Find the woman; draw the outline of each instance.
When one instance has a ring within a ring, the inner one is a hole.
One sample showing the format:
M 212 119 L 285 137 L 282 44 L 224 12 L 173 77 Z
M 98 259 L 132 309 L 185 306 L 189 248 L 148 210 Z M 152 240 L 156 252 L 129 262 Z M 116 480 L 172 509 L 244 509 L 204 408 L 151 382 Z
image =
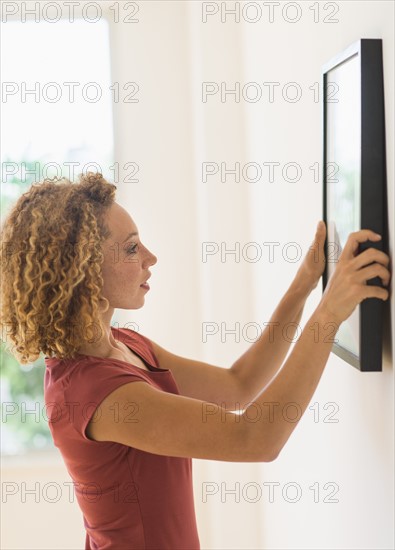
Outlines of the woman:
M 358 243 L 379 238 L 369 229 L 351 233 L 320 302 L 280 372 L 291 341 L 280 337 L 283 326 L 299 323 L 306 298 L 317 285 L 324 269 L 325 223 L 319 224 L 314 241 L 291 285 L 273 315 L 268 330 L 228 369 L 176 356 L 137 331 L 109 326 L 115 309 L 138 309 L 144 305 L 151 269 L 158 259 L 143 244 L 130 214 L 115 202 L 115 186 L 98 174 L 89 173 L 76 183 L 65 180 L 36 183 L 19 198 L 3 224 L 1 266 L 3 280 L 1 322 L 14 346 L 12 352 L 22 364 L 36 360 L 41 352 L 45 354 L 44 394 L 51 433 L 73 480 L 86 531 L 85 549 L 200 549 L 193 499 L 191 458 L 241 462 L 268 462 L 276 459 L 298 422 L 288 422 L 282 413 L 283 403 L 296 402 L 301 416 L 308 406 L 326 364 L 337 328 L 365 297 L 389 298 L 387 289 L 366 285 L 366 280 L 378 275 L 389 284 L 388 255 L 371 248 L 356 256 Z M 241 415 L 229 414 L 241 404 L 256 399 Z

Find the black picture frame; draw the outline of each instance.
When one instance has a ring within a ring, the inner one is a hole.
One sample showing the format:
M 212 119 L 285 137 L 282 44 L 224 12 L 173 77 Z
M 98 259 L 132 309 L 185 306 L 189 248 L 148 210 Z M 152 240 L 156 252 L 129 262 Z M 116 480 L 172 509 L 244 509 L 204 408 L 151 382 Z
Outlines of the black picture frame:
M 358 253 L 371 246 L 387 253 L 386 238 L 387 229 L 384 217 L 386 212 L 386 177 L 385 122 L 382 47 L 382 39 L 359 39 L 322 66 L 323 173 L 323 218 L 327 227 L 327 236 L 325 244 L 326 265 L 323 279 L 323 293 L 350 232 L 369 228 L 383 236 L 379 242 L 368 241 L 359 246 Z M 347 320 L 342 323 L 333 339 L 332 352 L 360 371 L 382 371 L 382 339 L 383 301 L 377 298 L 369 298 L 362 301 Z M 380 278 L 376 277 L 366 282 L 372 285 L 383 286 Z

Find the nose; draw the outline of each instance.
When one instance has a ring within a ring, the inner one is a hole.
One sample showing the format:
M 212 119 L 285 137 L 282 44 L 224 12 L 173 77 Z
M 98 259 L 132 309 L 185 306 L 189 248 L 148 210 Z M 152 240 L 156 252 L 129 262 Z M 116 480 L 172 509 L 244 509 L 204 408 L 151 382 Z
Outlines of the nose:
M 147 249 L 146 248 L 147 252 L 147 257 L 145 261 L 149 264 L 147 265 L 155 265 L 157 262 L 157 257 Z
M 152 262 L 151 260 L 151 265 L 155 265 L 157 262 L 157 257 L 153 254 L 151 252 Z

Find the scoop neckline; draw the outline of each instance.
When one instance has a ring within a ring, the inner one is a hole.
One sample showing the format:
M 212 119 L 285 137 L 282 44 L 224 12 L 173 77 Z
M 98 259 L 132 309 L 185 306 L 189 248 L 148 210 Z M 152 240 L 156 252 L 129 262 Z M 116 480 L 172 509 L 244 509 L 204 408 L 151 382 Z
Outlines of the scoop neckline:
M 105 361 L 109 359 L 112 361 L 116 361 L 133 367 L 143 372 L 155 373 L 164 372 L 169 372 L 169 369 L 163 369 L 155 366 L 146 361 L 143 357 L 124 342 L 122 341 L 126 346 L 146 364 L 150 368 L 147 370 L 143 369 L 129 362 L 114 358 L 108 358 L 90 355 L 82 354 L 77 354 L 77 356 L 84 358 L 91 358 Z M 109 330 L 121 330 L 115 327 L 111 325 Z M 153 368 L 155 370 L 149 370 Z

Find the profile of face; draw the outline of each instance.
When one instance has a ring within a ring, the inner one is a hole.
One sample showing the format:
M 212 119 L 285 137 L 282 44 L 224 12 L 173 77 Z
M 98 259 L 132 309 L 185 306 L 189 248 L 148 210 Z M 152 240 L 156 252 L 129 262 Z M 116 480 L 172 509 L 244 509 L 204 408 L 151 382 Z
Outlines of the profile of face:
M 115 201 L 107 211 L 106 222 L 111 232 L 111 236 L 103 243 L 104 261 L 102 265 L 103 286 L 102 295 L 110 302 L 110 307 L 124 309 L 139 309 L 144 305 L 146 293 L 150 291 L 141 286 L 152 275 L 148 268 L 157 262 L 157 257 L 148 250 L 142 243 L 139 237 L 137 227 L 128 212 Z

